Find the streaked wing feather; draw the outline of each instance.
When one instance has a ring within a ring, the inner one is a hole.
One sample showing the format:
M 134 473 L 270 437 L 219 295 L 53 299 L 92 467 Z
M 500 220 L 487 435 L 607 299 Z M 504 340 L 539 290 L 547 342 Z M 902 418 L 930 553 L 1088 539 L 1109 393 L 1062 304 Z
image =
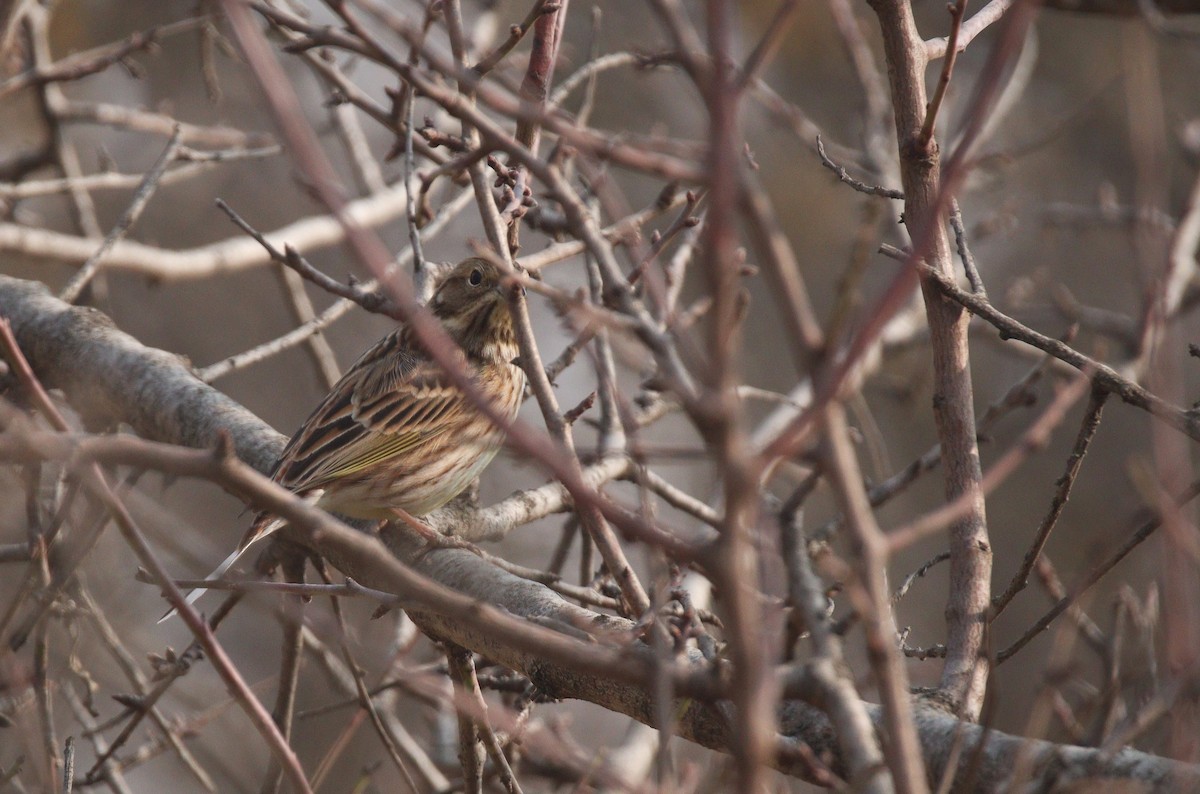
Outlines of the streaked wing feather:
M 420 444 L 423 439 L 419 433 L 410 432 L 397 436 L 385 436 L 366 433 L 360 433 L 314 471 L 314 475 L 316 483 L 328 483 L 355 474 L 412 449 Z
M 435 364 L 411 359 L 398 363 L 393 355 L 374 359 L 378 365 L 360 370 L 360 378 L 335 390 L 317 410 L 285 451 L 276 479 L 296 492 L 324 486 L 340 478 L 349 476 L 414 449 L 433 438 L 455 428 L 454 414 L 464 414 L 465 398 L 457 389 L 447 383 Z

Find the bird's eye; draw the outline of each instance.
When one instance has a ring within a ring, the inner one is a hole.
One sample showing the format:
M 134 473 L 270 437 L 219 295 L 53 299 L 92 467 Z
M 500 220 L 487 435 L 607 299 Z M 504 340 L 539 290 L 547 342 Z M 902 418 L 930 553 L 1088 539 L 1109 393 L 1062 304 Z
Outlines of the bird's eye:
M 483 272 L 477 268 L 472 270 L 468 277 L 468 283 L 472 286 L 478 286 L 482 283 L 483 277 Z

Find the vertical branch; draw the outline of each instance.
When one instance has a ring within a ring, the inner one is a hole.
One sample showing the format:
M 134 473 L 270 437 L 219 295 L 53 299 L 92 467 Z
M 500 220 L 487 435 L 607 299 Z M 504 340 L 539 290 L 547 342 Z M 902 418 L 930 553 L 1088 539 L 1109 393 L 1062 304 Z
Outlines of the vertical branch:
M 316 316 L 315 309 L 304 287 L 303 279 L 295 270 L 285 267 L 279 267 L 276 272 L 287 299 L 287 304 L 294 322 L 299 326 L 313 321 Z M 340 373 L 335 354 L 323 332 L 318 331 L 307 338 L 305 345 L 314 366 L 326 389 L 332 388 L 339 378 Z
M 472 652 L 460 646 L 449 644 L 446 652 L 449 670 L 453 680 L 459 721 L 460 757 L 468 786 L 473 786 L 472 779 L 481 782 L 484 751 L 495 765 L 502 785 L 508 794 L 522 794 L 522 789 L 489 722 L 487 704 L 480 687 Z
M 974 412 L 967 330 L 968 314 L 943 296 L 924 274 L 921 279 L 931 337 L 934 369 L 934 414 L 944 461 L 946 499 L 952 501 L 966 497 L 970 507 L 951 529 L 950 586 L 947 603 L 947 655 L 940 685 L 966 719 L 978 719 L 989 668 L 984 651 L 986 614 L 989 607 L 992 553 L 987 531 Z M 951 248 L 942 218 L 941 176 L 939 150 L 935 136 L 922 146 L 922 131 L 927 114 L 925 84 L 926 50 L 906 0 L 871 0 L 882 30 L 899 147 L 906 223 L 913 238 L 914 249 L 938 274 L 953 275 Z
M 704 403 L 712 406 L 700 427 L 717 456 L 725 506 L 719 561 L 713 574 L 729 614 L 729 640 L 734 669 L 731 695 L 736 708 L 733 751 L 738 771 L 738 791 L 749 794 L 763 790 L 765 767 L 773 746 L 777 689 L 768 672 L 776 654 L 774 646 L 768 642 L 759 601 L 759 559 L 752 535 L 758 520 L 757 482 L 749 464 L 747 440 L 740 423 L 739 376 L 735 361 L 745 297 L 741 286 L 736 219 L 739 185 L 740 134 L 737 123 L 738 96 L 731 60 L 732 8 L 725 0 L 710 0 L 707 5 L 707 25 L 713 68 L 705 89 L 709 112 L 709 208 L 702 236 L 703 262 L 713 303 L 709 342 L 711 360 L 706 380 L 709 393 Z
M 483 794 L 483 777 L 485 753 L 479 734 L 478 725 L 463 708 L 457 711 L 459 749 L 458 756 L 462 771 L 462 789 L 465 794 Z M 451 670 L 454 675 L 453 689 L 461 691 L 463 686 L 462 682 L 461 666 L 455 663 L 454 657 L 455 651 L 451 650 L 448 654 Z
M 434 280 L 427 278 L 426 265 L 418 222 L 418 212 L 412 189 L 412 182 L 415 169 L 415 159 L 413 151 L 414 122 L 415 118 L 415 97 L 410 94 L 407 106 L 407 118 L 404 135 L 404 176 L 407 202 L 406 217 L 413 264 L 414 284 L 420 292 L 422 300 L 429 300 L 434 288 Z
M 304 596 L 280 595 L 286 614 L 282 621 L 283 631 L 279 678 L 275 703 L 272 716 L 285 741 L 291 742 L 297 688 L 301 665 Z M 285 580 L 292 583 L 303 584 L 305 568 L 307 561 L 305 555 L 293 549 L 284 558 L 282 565 Z M 282 780 L 282 769 L 277 759 L 272 756 L 260 792 L 262 794 L 273 794 L 278 791 Z M 294 613 L 289 607 L 295 607 Z
M 64 699 L 85 731 L 96 756 L 105 756 L 108 750 L 108 746 L 96 721 L 75 692 L 70 688 L 63 689 Z M 104 781 L 115 794 L 129 794 L 132 790 L 127 784 L 118 764 L 110 759 L 103 762 L 97 779 Z M 210 785 L 206 790 L 215 791 Z
M 920 148 L 925 149 L 929 147 L 933 139 L 937 118 L 944 101 L 951 79 L 958 52 L 957 44 L 966 8 L 967 0 L 958 0 L 948 7 L 951 17 L 951 26 L 945 59 L 933 97 L 928 105 L 917 143 Z
M 535 24 L 530 56 L 526 72 L 520 87 L 520 96 L 531 112 L 522 115 L 516 130 L 516 140 L 536 155 L 540 140 L 540 125 L 537 120 L 544 111 L 559 51 L 569 0 L 558 0 L 554 11 L 542 14 Z M 517 213 L 508 229 L 508 243 L 510 252 L 515 254 L 519 247 L 520 221 Z M 522 168 L 516 181 L 514 202 L 522 201 L 521 189 L 525 181 Z
M 521 353 L 521 363 L 546 422 L 549 433 L 568 453 L 566 463 L 575 477 L 582 473 L 570 428 L 564 421 L 534 338 L 524 290 L 516 290 L 511 294 L 509 303 Z M 589 502 L 578 506 L 582 523 L 599 550 L 611 574 L 620 588 L 627 608 L 632 615 L 641 616 L 650 608 L 650 601 L 612 530 L 597 505 Z M 512 268 L 511 251 L 504 236 L 500 218 L 481 162 L 477 161 L 469 167 L 482 217 L 490 240 L 500 257 Z M 456 62 L 465 69 L 465 51 L 460 3 L 452 0 L 447 3 L 447 21 Z M 463 126 L 464 137 L 478 145 L 478 131 L 464 119 Z M 551 16 L 557 18 L 566 11 L 564 2 L 554 13 L 540 18 L 539 23 Z M 543 59 L 557 52 L 557 38 L 552 50 L 547 51 L 548 45 L 542 47 Z M 570 188 L 565 186 L 558 191 L 560 200 L 565 200 Z M 553 32 L 554 28 L 545 29 L 537 25 L 534 34 Z M 543 76 L 548 80 L 551 69 L 546 65 Z
M 337 637 L 342 658 L 353 680 L 356 694 L 363 710 L 369 717 L 377 735 L 406 785 L 406 790 L 415 794 L 420 791 L 391 733 L 388 729 L 365 681 L 363 670 L 358 664 L 349 643 L 348 635 L 340 598 L 331 595 L 330 602 L 337 626 Z M 325 583 L 331 583 L 323 563 L 317 567 Z M 331 749 L 331 755 L 326 759 L 331 765 L 335 757 Z
M 45 769 L 43 773 L 49 789 L 58 789 L 62 760 L 54 720 L 53 702 L 50 691 L 52 684 L 49 675 L 49 622 L 43 619 L 37 626 L 34 653 L 34 668 L 33 679 L 37 708 L 44 746 Z
M 63 176 L 67 179 L 77 227 L 86 238 L 99 239 L 103 234 L 91 194 L 76 182 L 83 172 L 77 149 L 66 133 L 60 117 L 68 101 L 59 82 L 50 81 L 43 85 L 39 93 L 43 114 L 52 131 L 57 161 Z M 25 16 L 35 67 L 44 67 L 52 62 L 49 44 L 49 34 L 51 7 L 40 4 L 26 4 Z
M 858 598 L 855 603 L 865 630 L 867 651 L 883 703 L 887 738 L 884 744 L 884 753 L 897 790 L 903 794 L 919 794 L 928 790 L 921 747 L 917 739 L 904 660 L 896 642 L 896 628 L 892 614 L 886 572 L 888 554 L 887 541 L 876 522 L 862 483 L 862 476 L 849 439 L 849 431 L 841 404 L 834 400 L 826 408 L 826 466 L 841 508 L 845 514 L 855 552 L 858 586 L 851 589 L 851 597 L 865 590 L 865 598 Z
M 789 599 L 796 614 L 811 637 L 813 657 L 809 662 L 816 678 L 822 681 L 829 701 L 825 709 L 836 729 L 838 744 L 845 758 L 849 773 L 848 781 L 856 790 L 870 794 L 890 794 L 894 789 L 891 777 L 887 773 L 878 738 L 846 664 L 840 639 L 832 630 L 826 612 L 826 601 L 820 581 L 813 568 L 808 547 L 797 520 L 797 511 L 785 507 L 780 516 L 783 551 L 789 576 L 788 583 Z
M 477 157 L 469 164 L 468 169 L 481 219 L 489 241 L 498 255 L 507 263 L 511 264 L 511 252 L 507 244 L 505 233 L 482 159 Z M 462 15 L 461 3 L 457 0 L 450 0 L 445 5 L 445 17 L 455 65 L 461 74 L 467 75 L 467 46 Z M 461 123 L 462 137 L 468 151 L 475 151 L 481 147 L 479 131 L 471 122 L 464 118 Z M 458 81 L 458 91 L 463 101 L 472 107 L 475 102 L 475 88 L 472 80 L 462 76 Z
M 1160 549 L 1164 626 L 1163 637 L 1166 666 L 1172 678 L 1187 679 L 1200 659 L 1200 598 L 1196 559 L 1197 511 L 1192 505 L 1176 505 L 1169 495 L 1183 490 L 1194 462 L 1187 439 L 1156 423 L 1150 428 L 1155 474 L 1159 484 L 1156 496 L 1164 522 Z M 1145 362 L 1148 387 L 1176 405 L 1189 399 L 1184 338 L 1179 324 L 1170 322 L 1169 293 L 1174 269 L 1182 266 L 1189 273 L 1179 248 L 1197 250 L 1194 235 L 1196 206 L 1188 207 L 1172 241 L 1151 226 L 1142 224 L 1135 225 L 1134 243 L 1146 290 L 1142 319 L 1140 360 Z M 1169 161 L 1165 147 L 1168 137 L 1158 61 L 1150 31 L 1139 28 L 1126 31 L 1123 38 L 1132 158 L 1135 169 L 1135 203 L 1138 213 L 1162 212 L 1169 204 Z M 1181 699 L 1171 713 L 1169 752 L 1173 758 L 1194 760 L 1200 757 L 1200 739 L 1194 729 L 1199 709 L 1193 699 Z

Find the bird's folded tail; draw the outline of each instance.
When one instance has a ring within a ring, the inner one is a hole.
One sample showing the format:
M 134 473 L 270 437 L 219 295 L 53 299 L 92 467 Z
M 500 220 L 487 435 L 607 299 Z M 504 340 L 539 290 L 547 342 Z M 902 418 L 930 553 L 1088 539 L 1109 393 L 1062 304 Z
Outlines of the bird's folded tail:
M 283 520 L 264 514 L 255 521 L 243 537 L 237 549 L 233 552 L 215 569 L 205 577 L 205 581 L 210 582 L 220 580 L 224 575 L 245 553 L 254 544 L 272 534 L 285 524 Z M 189 605 L 193 604 L 209 590 L 204 587 L 199 587 L 190 591 L 185 597 L 185 602 Z M 177 614 L 177 610 L 173 607 L 156 622 L 161 624 Z

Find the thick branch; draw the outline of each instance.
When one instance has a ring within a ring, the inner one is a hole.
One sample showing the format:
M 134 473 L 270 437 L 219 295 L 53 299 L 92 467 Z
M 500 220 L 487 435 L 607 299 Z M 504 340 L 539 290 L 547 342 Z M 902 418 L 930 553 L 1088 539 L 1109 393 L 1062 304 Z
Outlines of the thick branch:
M 627 634 L 633 625 L 567 603 L 541 585 L 507 574 L 468 552 L 447 550 L 420 555 L 399 536 L 386 540 L 419 573 L 460 594 L 450 615 L 431 611 L 429 598 L 413 588 L 412 571 L 383 553 L 378 542 L 362 534 L 336 531 L 310 533 L 308 544 L 362 584 L 408 595 L 424 629 L 526 674 L 551 696 L 585 700 L 653 724 L 652 659 L 636 664 L 641 652 L 623 656 L 630 664 L 600 664 L 615 657 L 611 646 L 594 644 L 596 664 L 572 664 L 533 649 L 528 632 L 512 637 L 488 624 L 506 613 L 540 625 L 561 627 L 570 636 L 579 625 Z M 207 447 L 220 427 L 229 431 L 239 456 L 261 470 L 269 469 L 284 440 L 239 405 L 194 378 L 179 359 L 162 351 L 145 348 L 93 310 L 65 306 L 37 284 L 0 277 L 0 314 L 10 319 L 17 338 L 40 377 L 59 388 L 97 420 L 121 418 L 149 438 L 172 443 Z M 1045 789 L 1083 779 L 1118 778 L 1142 781 L 1148 790 L 1167 792 L 1200 786 L 1200 768 L 1128 750 L 1115 754 L 986 732 L 986 746 L 974 749 L 986 731 L 934 710 L 917 710 L 915 722 L 931 782 L 940 780 L 951 757 L 957 759 L 955 792 L 1003 787 L 1019 753 L 1033 759 L 1034 785 Z M 787 752 L 791 742 L 805 742 L 819 755 L 828 752 L 835 772 L 845 774 L 832 728 L 820 710 L 794 699 L 781 704 L 781 751 L 773 763 L 788 774 L 801 776 L 808 767 L 799 753 Z M 725 751 L 729 713 L 723 700 L 711 706 L 695 699 L 680 702 L 678 734 L 702 745 Z M 678 681 L 681 690 L 703 695 L 704 680 Z M 881 728 L 881 710 L 868 704 L 867 711 L 877 731 Z M 801 691 L 805 681 L 784 681 L 784 690 Z M 560 648 L 567 649 L 573 641 L 565 636 Z
M 951 529 L 950 588 L 947 601 L 947 658 L 940 685 L 968 718 L 979 716 L 988 672 L 983 656 L 985 615 L 989 605 L 992 556 L 987 530 L 974 411 L 967 332 L 968 314 L 945 298 L 927 276 L 921 277 L 930 331 L 935 383 L 933 408 L 944 461 L 946 501 L 967 497 L 971 506 Z M 872 0 L 883 34 L 899 147 L 906 220 L 915 250 L 937 274 L 953 274 L 951 249 L 942 218 L 944 201 L 937 140 L 921 135 L 927 112 L 925 87 L 926 53 L 908 3 L 897 0 Z

